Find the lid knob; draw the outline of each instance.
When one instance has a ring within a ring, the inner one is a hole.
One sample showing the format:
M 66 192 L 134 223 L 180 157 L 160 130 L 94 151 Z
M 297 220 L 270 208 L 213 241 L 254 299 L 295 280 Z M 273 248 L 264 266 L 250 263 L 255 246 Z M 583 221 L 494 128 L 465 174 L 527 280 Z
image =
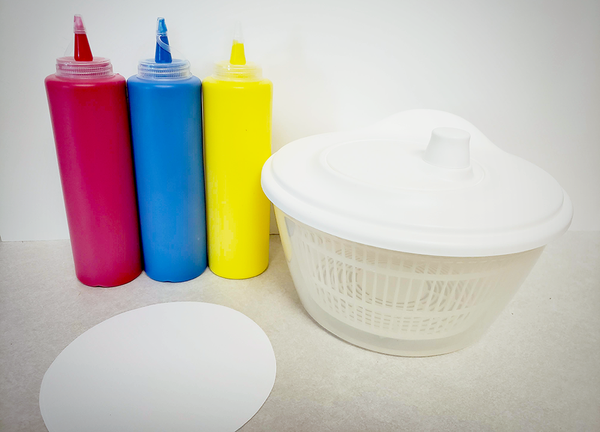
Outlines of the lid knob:
M 470 146 L 469 148 L 470 135 L 468 132 L 461 129 L 446 127 L 441 127 L 433 130 L 430 140 L 423 158 L 428 163 L 438 167 L 450 169 L 463 169 L 470 167 Z

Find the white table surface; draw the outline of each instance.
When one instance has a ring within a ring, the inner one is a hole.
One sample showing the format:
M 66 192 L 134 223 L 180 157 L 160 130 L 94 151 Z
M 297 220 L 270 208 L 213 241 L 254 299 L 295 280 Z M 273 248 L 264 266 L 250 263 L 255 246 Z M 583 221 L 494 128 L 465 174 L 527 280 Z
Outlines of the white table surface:
M 302 307 L 288 272 L 278 236 L 271 237 L 271 260 L 269 269 L 257 278 L 238 281 L 221 279 L 209 271 L 189 282 L 175 284 L 152 281 L 144 274 L 125 286 L 113 288 L 89 288 L 76 280 L 69 241 L 0 242 L 0 431 L 46 431 L 37 402 L 43 375 L 57 355 L 75 338 L 93 326 L 121 312 L 148 305 L 174 301 L 199 301 L 221 304 L 243 312 L 261 326 L 271 340 L 277 359 L 277 377 L 272 393 L 260 411 L 240 430 L 245 431 L 489 431 L 600 431 L 600 232 L 569 232 L 549 245 L 518 293 L 480 342 L 459 352 L 430 358 L 400 358 L 363 350 L 334 337 L 314 322 Z

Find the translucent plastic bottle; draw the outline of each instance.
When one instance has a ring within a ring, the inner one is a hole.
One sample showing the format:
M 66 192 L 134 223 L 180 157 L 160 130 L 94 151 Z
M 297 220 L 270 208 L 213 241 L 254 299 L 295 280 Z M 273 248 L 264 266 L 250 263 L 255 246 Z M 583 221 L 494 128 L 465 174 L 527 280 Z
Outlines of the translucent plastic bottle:
M 57 58 L 56 73 L 47 77 L 45 82 L 54 134 L 62 186 L 77 277 L 82 283 L 92 286 L 115 286 L 129 282 L 141 273 L 142 268 L 127 104 L 125 78 L 113 72 L 110 60 L 93 56 L 89 46 L 83 22 L 79 15 L 74 16 L 75 52 L 73 57 Z
M 198 276 L 207 268 L 204 186 L 202 144 L 201 81 L 191 74 L 189 61 L 172 58 L 164 18 L 158 18 L 155 58 L 140 61 L 137 75 L 129 78 L 128 83 L 132 134 L 145 271 L 154 280 L 175 282 L 188 280 Z
M 233 44 L 230 61 L 223 61 L 216 64 L 214 75 L 205 79 L 203 85 L 206 173 L 206 192 L 209 264 L 211 270 L 219 276 L 234 279 L 248 278 L 260 274 L 268 267 L 269 253 L 269 228 L 270 204 L 261 189 L 260 180 L 262 166 L 271 154 L 271 126 L 272 82 L 262 78 L 261 67 L 246 61 L 241 33 L 238 28 Z

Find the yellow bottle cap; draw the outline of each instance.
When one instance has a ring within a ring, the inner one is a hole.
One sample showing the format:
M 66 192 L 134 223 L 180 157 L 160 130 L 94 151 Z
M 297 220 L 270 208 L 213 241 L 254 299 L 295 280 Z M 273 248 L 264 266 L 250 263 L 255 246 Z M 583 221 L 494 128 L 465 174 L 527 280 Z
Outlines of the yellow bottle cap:
M 257 81 L 262 79 L 262 71 L 260 67 L 254 63 L 250 62 L 246 62 L 245 51 L 241 29 L 241 25 L 236 23 L 231 53 L 229 61 L 225 61 L 217 62 L 215 66 L 215 78 L 222 80 L 245 81 Z

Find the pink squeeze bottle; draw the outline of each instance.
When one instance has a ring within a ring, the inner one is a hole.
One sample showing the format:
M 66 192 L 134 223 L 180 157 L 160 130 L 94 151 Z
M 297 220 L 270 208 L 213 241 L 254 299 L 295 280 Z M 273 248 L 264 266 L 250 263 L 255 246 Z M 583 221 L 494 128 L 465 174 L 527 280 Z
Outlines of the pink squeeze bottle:
M 45 81 L 53 129 L 76 273 L 79 280 L 89 286 L 115 286 L 129 282 L 141 274 L 142 266 L 126 92 L 126 80 L 120 75 L 114 73 L 109 59 L 92 56 L 81 15 L 74 15 L 75 52 L 73 57 L 57 58 L 56 73 L 47 77 Z

